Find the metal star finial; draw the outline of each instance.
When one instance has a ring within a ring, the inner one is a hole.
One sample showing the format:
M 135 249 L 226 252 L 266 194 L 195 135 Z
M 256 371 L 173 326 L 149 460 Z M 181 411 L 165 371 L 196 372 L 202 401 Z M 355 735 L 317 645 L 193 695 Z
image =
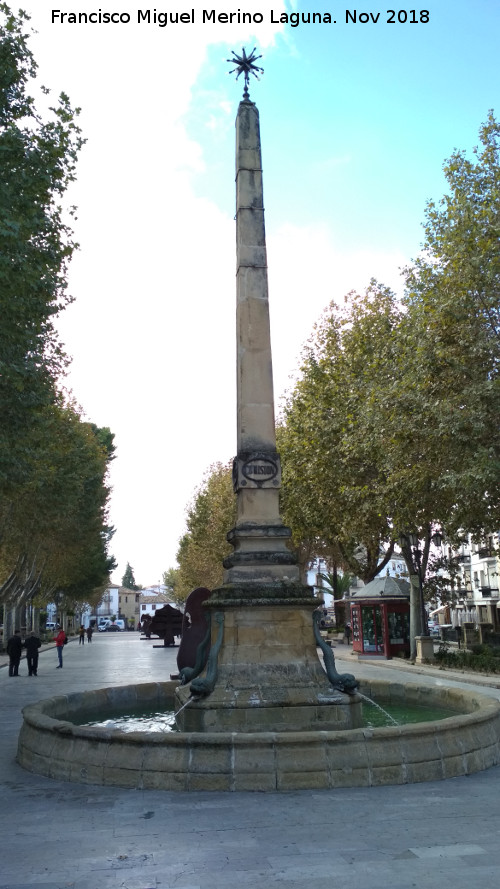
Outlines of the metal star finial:
M 236 63 L 236 67 L 227 73 L 231 74 L 237 71 L 236 80 L 244 72 L 245 85 L 244 87 L 243 98 L 246 102 L 249 100 L 248 86 L 250 73 L 254 75 L 258 81 L 260 78 L 257 72 L 263 74 L 265 70 L 254 63 L 263 56 L 254 54 L 257 52 L 255 46 L 251 53 L 247 56 L 243 47 L 241 57 L 231 50 L 233 58 L 226 60 L 231 64 Z

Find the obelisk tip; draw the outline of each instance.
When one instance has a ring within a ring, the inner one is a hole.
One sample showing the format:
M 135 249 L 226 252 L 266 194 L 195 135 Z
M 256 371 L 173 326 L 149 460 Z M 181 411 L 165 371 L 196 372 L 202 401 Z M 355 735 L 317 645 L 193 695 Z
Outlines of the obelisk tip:
M 244 81 L 243 102 L 250 102 L 250 97 L 248 87 L 250 73 L 258 80 L 260 80 L 259 74 L 264 74 L 264 69 L 254 63 L 263 56 L 257 55 L 255 46 L 248 57 L 245 50 L 246 49 L 242 48 L 242 54 L 238 55 L 232 50 L 232 58 L 226 61 L 236 66 L 228 73 L 230 74 L 236 72 L 236 80 L 242 72 L 244 75 Z

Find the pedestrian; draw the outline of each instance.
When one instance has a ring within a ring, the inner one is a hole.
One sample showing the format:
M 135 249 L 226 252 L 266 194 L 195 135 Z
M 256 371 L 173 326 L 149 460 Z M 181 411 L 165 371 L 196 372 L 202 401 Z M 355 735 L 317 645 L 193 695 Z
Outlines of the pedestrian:
M 62 654 L 63 652 L 63 648 L 67 641 L 67 637 L 65 631 L 60 627 L 57 635 L 54 639 L 59 662 L 57 668 L 63 668 L 63 658 Z
M 458 649 L 460 650 L 461 648 L 462 634 L 462 629 L 460 625 L 455 626 L 456 639 L 458 644 Z
M 82 644 L 82 646 L 85 642 L 85 629 L 83 625 L 81 625 L 79 631 L 79 645 Z
M 92 626 L 89 625 L 86 632 L 87 634 L 87 640 L 90 644 L 92 641 L 93 630 Z
M 23 644 L 26 649 L 26 658 L 28 669 L 28 676 L 37 676 L 38 661 L 39 655 L 39 649 L 41 646 L 41 639 L 36 635 L 35 631 L 31 631 Z
M 351 627 L 350 623 L 346 623 L 345 626 L 345 636 L 348 646 L 350 643 L 351 631 Z
M 19 671 L 18 673 L 22 650 L 22 643 L 20 630 L 15 630 L 14 635 L 9 638 L 7 644 L 7 652 L 9 656 L 9 676 L 19 676 Z

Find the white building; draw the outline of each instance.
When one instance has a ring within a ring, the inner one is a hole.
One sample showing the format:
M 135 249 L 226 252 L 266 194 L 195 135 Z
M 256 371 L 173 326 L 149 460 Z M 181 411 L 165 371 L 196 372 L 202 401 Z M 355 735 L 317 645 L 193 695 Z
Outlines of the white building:
M 139 598 L 139 621 L 142 623 L 143 618 L 146 614 L 153 618 L 156 611 L 164 607 L 164 605 L 169 604 L 176 608 L 178 607 L 165 592 L 152 592 L 150 587 L 146 590 L 141 591 Z
M 95 622 L 97 625 L 101 619 L 109 619 L 113 616 L 119 617 L 119 585 L 115 584 L 110 584 L 104 593 L 94 612 L 90 616 L 90 623 Z
M 453 550 L 448 546 L 448 558 L 454 560 L 458 568 L 457 580 L 454 591 L 458 600 L 456 611 L 459 623 L 465 620 L 477 623 L 490 623 L 497 631 L 500 627 L 500 596 L 499 585 L 500 561 L 498 554 L 500 543 L 499 533 L 488 535 L 480 541 L 474 541 L 470 534 L 466 537 L 458 550 Z

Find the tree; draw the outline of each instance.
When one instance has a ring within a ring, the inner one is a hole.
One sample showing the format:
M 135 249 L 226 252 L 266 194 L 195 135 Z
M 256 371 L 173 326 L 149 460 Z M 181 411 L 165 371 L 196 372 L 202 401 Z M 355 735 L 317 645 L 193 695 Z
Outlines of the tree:
M 463 150 L 456 150 L 444 164 L 444 172 L 449 190 L 437 204 L 431 200 L 427 205 L 424 227 L 425 239 L 421 256 L 407 272 L 408 296 L 411 303 L 416 297 L 432 312 L 437 309 L 446 334 L 452 333 L 456 326 L 472 322 L 475 335 L 486 339 L 498 358 L 500 335 L 500 253 L 498 246 L 500 219 L 500 126 L 491 110 L 479 131 L 480 145 L 473 149 L 476 161 L 469 160 Z
M 223 559 L 233 550 L 225 537 L 236 521 L 236 500 L 232 484 L 232 465 L 217 463 L 210 467 L 202 483 L 196 492 L 187 512 L 187 530 L 180 541 L 177 557 L 179 568 L 176 586 L 177 601 L 184 601 L 191 591 L 197 587 L 202 586 L 212 589 L 220 585 L 223 579 Z
M 455 151 L 443 167 L 449 190 L 438 204 L 429 202 L 424 226 L 425 238 L 422 254 L 406 272 L 406 324 L 401 342 L 406 368 L 403 386 L 407 422 L 404 436 L 394 439 L 395 454 L 388 454 L 395 467 L 403 465 L 402 452 L 407 451 L 407 465 L 421 466 L 417 502 L 429 504 L 422 517 L 416 516 L 415 528 L 424 527 L 434 504 L 438 502 L 439 517 L 449 536 L 458 539 L 464 528 L 478 537 L 486 531 L 498 528 L 500 521 L 500 443 L 496 432 L 500 410 L 499 364 L 500 258 L 498 243 L 500 224 L 500 127 L 491 112 L 480 130 L 480 146 L 474 149 L 476 162 L 468 160 L 463 151 Z
M 79 408 L 64 399 L 57 386 L 68 360 L 57 337 L 54 324 L 56 316 L 72 301 L 67 291 L 67 267 L 76 246 L 62 208 L 63 197 L 75 176 L 76 160 L 83 141 L 77 122 L 78 109 L 73 109 L 64 92 L 43 120 L 27 87 L 38 71 L 25 29 L 29 18 L 23 11 L 14 16 L 6 3 L 0 3 L 0 330 L 0 582 L 0 600 L 19 605 L 36 597 L 41 602 L 54 598 L 69 604 L 94 599 L 109 580 L 109 573 L 116 563 L 107 551 L 114 530 L 107 525 L 107 468 L 114 451 L 112 432 L 83 421 Z
M 279 445 L 284 461 L 283 505 L 285 518 L 294 530 L 296 540 L 337 547 L 340 564 L 367 580 L 381 569 L 382 563 L 363 573 L 355 568 L 356 544 L 360 544 L 367 568 L 379 545 L 398 538 L 401 533 L 416 532 L 421 542 L 420 571 L 424 584 L 431 564 L 431 534 L 439 524 L 453 543 L 467 530 L 478 538 L 500 525 L 500 441 L 497 432 L 500 409 L 499 365 L 500 221 L 500 128 L 491 113 L 480 132 L 481 146 L 475 150 L 476 162 L 468 161 L 463 152 L 455 152 L 444 167 L 450 192 L 437 204 L 427 205 L 424 251 L 405 273 L 406 292 L 401 306 L 390 293 L 373 282 L 364 297 L 352 296 L 344 316 L 333 306 L 317 328 L 307 352 L 300 380 L 287 401 Z M 409 544 L 402 549 L 410 576 L 419 573 Z
M 162 576 L 163 584 L 165 585 L 167 593 L 170 599 L 177 604 L 182 604 L 184 598 L 178 596 L 179 573 L 179 569 L 171 567 L 165 571 Z
M 339 613 L 339 602 L 349 590 L 354 577 L 346 573 L 339 573 L 337 565 L 333 564 L 331 572 L 321 572 L 316 576 L 324 583 L 326 583 L 329 588 L 328 592 L 333 596 L 333 603 L 336 625 L 340 624 Z
M 347 573 L 339 574 L 336 566 L 334 566 L 331 572 L 320 572 L 317 576 L 330 587 L 330 590 L 335 600 L 341 599 L 349 589 L 353 580 L 352 576 Z
M 43 411 L 44 426 L 39 425 L 39 439 L 32 442 L 29 478 L 22 484 L 18 484 L 12 496 L 4 496 L 0 506 L 0 525 L 3 530 L 0 548 L 0 597 L 21 604 L 37 594 L 49 602 L 56 592 L 73 603 L 89 599 L 97 588 L 104 586 L 115 563 L 107 550 L 114 530 L 107 525 L 107 509 L 109 494 L 107 479 L 108 461 L 113 450 L 111 433 L 82 421 L 77 409 L 70 405 L 57 405 Z M 109 450 L 102 443 L 102 439 L 109 440 Z
M 35 101 L 27 92 L 28 82 L 35 77 L 37 69 L 25 30 L 29 17 L 21 11 L 16 18 L 5 3 L 0 3 L 0 314 L 0 416 L 0 496 L 26 476 L 29 470 L 28 434 L 38 423 L 41 410 L 55 401 L 55 380 L 65 368 L 66 358 L 55 332 L 54 318 L 70 301 L 66 279 L 67 265 L 76 246 L 61 207 L 61 200 L 74 176 L 77 155 L 83 141 L 76 120 L 79 111 L 72 108 L 66 95 L 62 94 L 45 122 L 36 110 Z
M 139 588 L 136 583 L 133 569 L 128 561 L 125 572 L 122 578 L 122 586 L 127 588 L 131 590 L 137 591 Z
M 283 466 L 282 511 L 286 523 L 292 527 L 294 544 L 301 543 L 303 550 L 325 557 L 331 566 L 335 564 L 368 582 L 385 567 L 392 553 L 392 526 L 384 497 L 385 473 L 383 458 L 383 435 L 374 428 L 375 380 L 382 390 L 386 380 L 392 378 L 394 341 L 400 314 L 394 295 L 374 280 L 363 296 L 349 293 L 343 309 L 332 303 L 316 327 L 304 353 L 300 379 L 287 400 L 277 438 Z

